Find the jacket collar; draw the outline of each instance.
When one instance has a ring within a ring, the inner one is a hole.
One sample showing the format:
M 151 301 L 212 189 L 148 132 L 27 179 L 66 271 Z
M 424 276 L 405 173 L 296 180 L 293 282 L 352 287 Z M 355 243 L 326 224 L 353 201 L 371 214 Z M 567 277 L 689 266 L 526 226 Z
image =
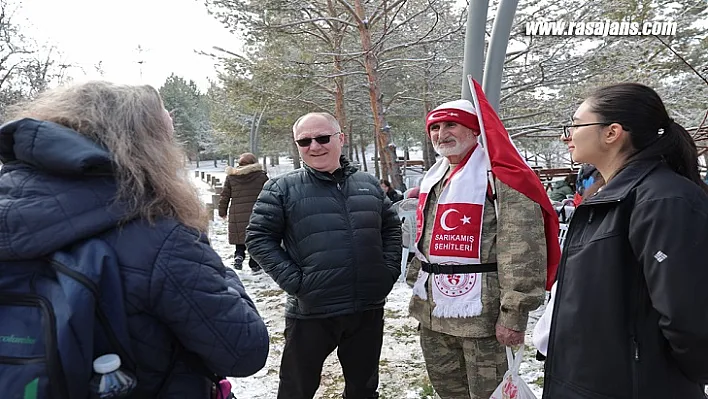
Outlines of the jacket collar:
M 636 187 L 649 173 L 662 164 L 660 160 L 644 160 L 633 162 L 629 164 L 616 175 L 603 189 L 582 203 L 588 205 L 601 203 L 616 202 L 622 201 L 629 195 L 630 191 Z
M 226 171 L 227 175 L 245 175 L 256 172 L 264 171 L 262 165 L 258 163 L 253 164 L 234 167 L 227 166 Z
M 318 171 L 306 164 L 304 164 L 304 169 L 318 178 L 323 180 L 334 181 L 343 180 L 347 178 L 351 175 L 358 171 L 358 169 L 350 163 L 348 159 L 344 155 L 340 155 L 340 169 L 332 173 Z M 337 178 L 338 174 L 342 178 Z

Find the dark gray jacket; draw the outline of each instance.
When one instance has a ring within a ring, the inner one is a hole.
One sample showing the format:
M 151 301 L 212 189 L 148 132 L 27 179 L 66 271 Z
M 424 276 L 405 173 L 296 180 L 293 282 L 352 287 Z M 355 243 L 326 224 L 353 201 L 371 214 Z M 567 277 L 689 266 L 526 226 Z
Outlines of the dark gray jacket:
M 321 318 L 347 314 L 383 307 L 385 299 L 399 275 L 402 252 L 400 222 L 374 176 L 360 172 L 342 157 L 341 168 L 333 174 L 319 172 L 306 166 L 270 180 L 265 185 L 254 206 L 246 234 L 246 243 L 249 253 L 289 296 L 285 316 L 296 318 Z

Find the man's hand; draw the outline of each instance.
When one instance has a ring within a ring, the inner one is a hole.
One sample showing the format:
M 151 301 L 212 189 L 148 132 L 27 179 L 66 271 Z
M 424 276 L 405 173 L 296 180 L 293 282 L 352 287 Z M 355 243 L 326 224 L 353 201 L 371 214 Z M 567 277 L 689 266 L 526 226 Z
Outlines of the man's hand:
M 505 346 L 513 346 L 520 345 L 524 343 L 525 333 L 524 331 L 517 331 L 509 329 L 499 324 L 496 324 L 496 337 L 499 343 Z
M 228 220 L 227 219 L 227 216 L 223 216 L 220 218 L 224 221 Z

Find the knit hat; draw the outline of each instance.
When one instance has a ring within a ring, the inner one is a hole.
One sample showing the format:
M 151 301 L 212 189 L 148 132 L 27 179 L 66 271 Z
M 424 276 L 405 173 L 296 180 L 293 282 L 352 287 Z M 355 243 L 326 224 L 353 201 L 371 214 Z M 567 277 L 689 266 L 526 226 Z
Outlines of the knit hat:
M 460 100 L 450 101 L 442 104 L 430 112 L 426 118 L 426 132 L 430 133 L 430 126 L 433 124 L 448 121 L 454 122 L 473 130 L 475 135 L 479 135 L 480 128 L 475 109 L 473 104 L 467 100 L 461 99 Z

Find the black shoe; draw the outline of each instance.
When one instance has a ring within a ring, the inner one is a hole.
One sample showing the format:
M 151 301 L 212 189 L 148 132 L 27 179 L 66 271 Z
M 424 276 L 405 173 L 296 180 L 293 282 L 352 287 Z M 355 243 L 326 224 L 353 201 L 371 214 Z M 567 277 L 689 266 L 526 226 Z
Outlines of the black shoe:
M 241 256 L 236 256 L 234 259 L 233 268 L 237 270 L 242 270 L 244 258 Z

